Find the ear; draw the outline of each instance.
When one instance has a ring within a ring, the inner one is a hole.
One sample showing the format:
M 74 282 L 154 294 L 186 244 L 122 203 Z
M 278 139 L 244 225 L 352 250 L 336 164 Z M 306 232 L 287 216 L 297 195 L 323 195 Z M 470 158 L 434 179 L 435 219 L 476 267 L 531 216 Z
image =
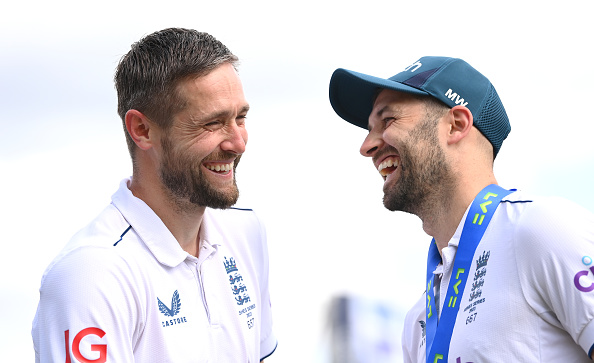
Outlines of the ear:
M 137 110 L 131 109 L 125 114 L 125 123 L 128 134 L 140 149 L 147 150 L 151 148 L 154 142 L 153 137 L 154 133 L 152 129 L 153 126 L 151 122 L 144 114 Z
M 449 145 L 457 143 L 468 135 L 473 125 L 473 117 L 471 111 L 467 108 L 463 106 L 454 106 L 450 111 L 449 128 L 448 139 L 447 141 Z

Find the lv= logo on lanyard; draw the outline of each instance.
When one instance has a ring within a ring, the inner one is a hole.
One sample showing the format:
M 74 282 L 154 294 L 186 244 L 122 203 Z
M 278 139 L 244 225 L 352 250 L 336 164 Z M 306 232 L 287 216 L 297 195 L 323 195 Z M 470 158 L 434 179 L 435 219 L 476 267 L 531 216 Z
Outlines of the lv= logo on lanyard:
M 454 326 L 460 305 L 458 301 L 462 296 L 475 251 L 497 207 L 502 199 L 515 190 L 507 190 L 495 184 L 491 184 L 483 189 L 475 198 L 468 212 L 460 239 L 448 288 L 441 317 L 438 325 L 438 318 L 435 303 L 433 280 L 433 271 L 442 260 L 434 239 L 432 240 L 429 251 L 427 265 L 427 289 L 426 294 L 427 298 L 426 315 L 426 363 L 444 363 L 448 361 L 449 348 Z

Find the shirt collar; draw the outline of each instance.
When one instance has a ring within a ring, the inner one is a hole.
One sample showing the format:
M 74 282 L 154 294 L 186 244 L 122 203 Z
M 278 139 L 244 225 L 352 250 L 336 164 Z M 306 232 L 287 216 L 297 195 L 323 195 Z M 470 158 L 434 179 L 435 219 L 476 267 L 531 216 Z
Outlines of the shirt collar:
M 456 252 L 458 247 L 465 222 L 468 213 L 471 205 L 469 205 L 460 221 L 458 226 L 453 236 L 449 241 L 447 246 L 442 250 L 442 262 L 445 267 L 444 270 L 448 270 L 451 264 L 453 264 Z
M 454 234 L 448 243 L 448 247 L 453 247 L 457 248 L 458 247 L 461 236 L 464 226 L 467 215 L 469 213 L 470 207 L 472 205 L 469 205 L 460 221 L 458 226 Z
M 200 230 L 200 241 L 201 245 L 205 243 L 211 246 L 216 249 L 218 249 L 218 246 L 222 245 L 224 241 L 221 232 L 224 228 L 229 228 L 229 225 L 223 225 L 220 223 L 220 219 L 217 220 L 214 215 L 217 212 L 210 208 L 206 208 L 203 217 Z
M 190 255 L 185 251 L 181 247 L 176 239 L 162 221 L 144 201 L 134 196 L 128 187 L 130 181 L 130 177 L 121 181 L 119 188 L 112 197 L 112 203 L 120 212 L 132 227 L 136 233 L 159 262 L 170 267 L 174 267 L 180 264 Z

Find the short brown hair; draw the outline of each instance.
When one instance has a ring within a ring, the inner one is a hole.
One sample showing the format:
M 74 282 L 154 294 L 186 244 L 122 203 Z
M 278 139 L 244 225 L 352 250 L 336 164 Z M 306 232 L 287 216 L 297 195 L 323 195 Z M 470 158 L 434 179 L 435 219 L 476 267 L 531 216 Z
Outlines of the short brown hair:
M 192 30 L 180 28 L 168 28 L 148 35 L 132 45 L 130 51 L 120 59 L 114 78 L 116 90 L 118 95 L 118 113 L 122 120 L 131 157 L 134 161 L 135 144 L 126 130 L 125 121 L 125 116 L 129 109 L 135 109 L 145 114 L 162 128 L 168 128 L 171 124 L 172 116 L 185 108 L 185 100 L 178 93 L 176 89 L 179 83 L 186 79 L 205 75 L 224 63 L 231 63 L 236 69 L 238 59 L 226 46 L 209 34 Z

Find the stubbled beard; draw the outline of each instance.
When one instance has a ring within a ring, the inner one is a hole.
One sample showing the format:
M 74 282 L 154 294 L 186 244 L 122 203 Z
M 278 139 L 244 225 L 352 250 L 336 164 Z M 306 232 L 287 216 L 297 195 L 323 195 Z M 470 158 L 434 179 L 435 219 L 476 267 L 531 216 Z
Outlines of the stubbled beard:
M 438 203 L 443 203 L 443 199 L 455 184 L 451 169 L 446 160 L 445 155 L 438 142 L 437 129 L 435 121 L 426 119 L 411 131 L 407 141 L 399 147 L 400 163 L 400 176 L 394 185 L 385 185 L 383 203 L 386 208 L 391 211 L 403 211 L 420 216 L 430 209 L 437 207 Z
M 198 160 L 187 154 L 175 149 L 171 140 L 165 137 L 162 144 L 163 152 L 163 159 L 160 168 L 160 176 L 164 186 L 173 198 L 173 202 L 181 209 L 185 209 L 189 204 L 194 206 L 207 207 L 218 209 L 227 209 L 236 203 L 239 197 L 239 192 L 236 184 L 235 173 L 240 157 L 236 157 L 233 169 L 233 182 L 230 187 L 220 188 L 213 187 L 208 181 L 202 171 L 201 166 L 203 159 Z M 235 154 L 223 152 L 210 156 L 211 160 L 221 160 L 235 158 Z

